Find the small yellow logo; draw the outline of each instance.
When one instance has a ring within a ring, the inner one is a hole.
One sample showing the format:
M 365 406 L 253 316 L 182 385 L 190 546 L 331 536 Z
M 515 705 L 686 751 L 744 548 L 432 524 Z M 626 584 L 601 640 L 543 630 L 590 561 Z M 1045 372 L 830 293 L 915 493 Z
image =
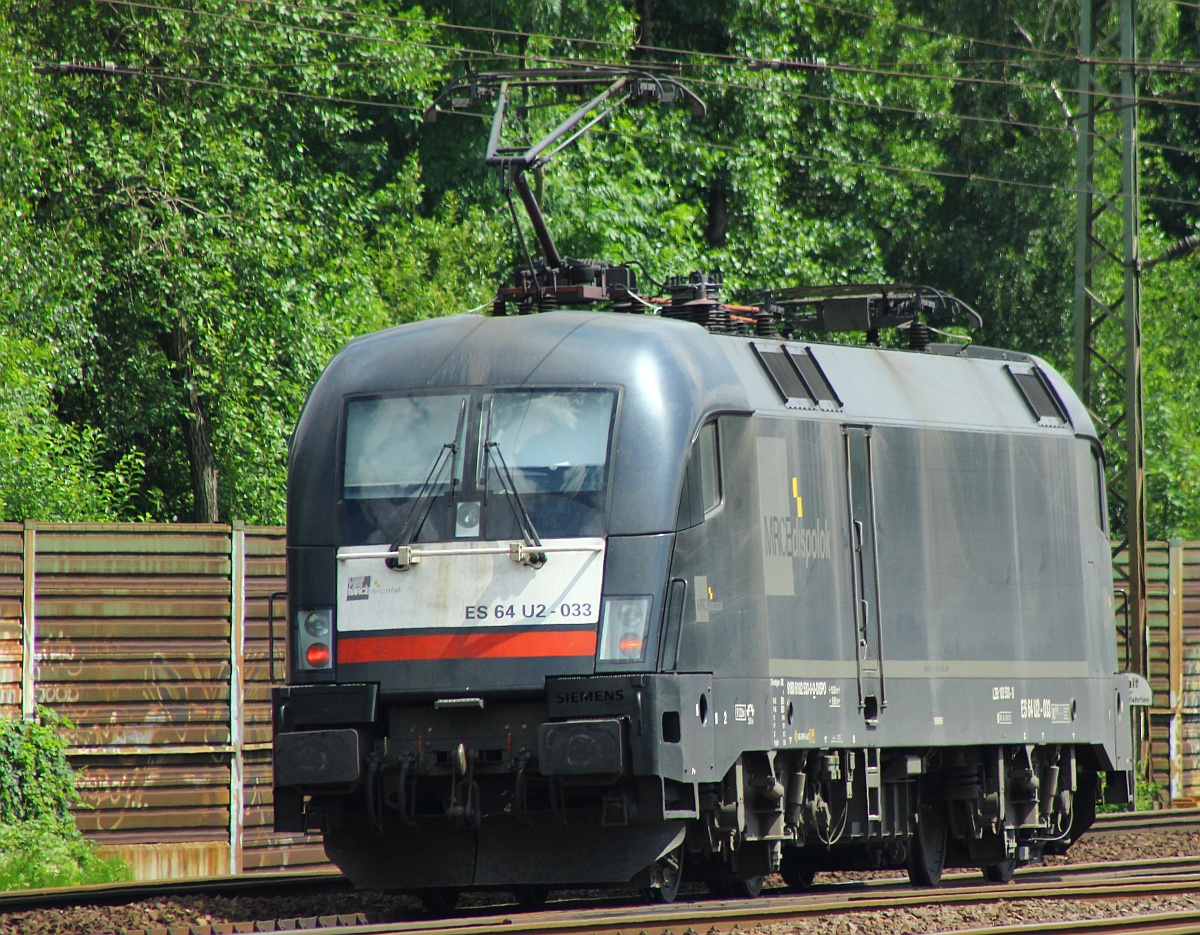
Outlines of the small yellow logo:
M 802 498 L 798 491 L 798 477 L 794 476 L 792 478 L 792 498 L 796 501 L 797 517 L 802 519 L 803 515 L 803 507 Z

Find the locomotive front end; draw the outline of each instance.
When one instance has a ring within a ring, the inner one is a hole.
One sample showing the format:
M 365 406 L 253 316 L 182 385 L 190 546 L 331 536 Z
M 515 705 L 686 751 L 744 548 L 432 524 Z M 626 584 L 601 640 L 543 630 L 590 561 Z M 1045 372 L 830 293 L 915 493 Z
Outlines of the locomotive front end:
M 661 355 L 626 353 L 618 367 L 603 354 L 607 317 L 566 313 L 542 317 L 537 333 L 556 350 L 551 367 L 533 339 L 507 344 L 523 353 L 496 354 L 497 322 L 434 321 L 350 346 L 313 391 L 293 444 L 289 504 L 290 684 L 274 691 L 276 829 L 321 831 L 327 852 L 359 885 L 411 889 L 591 882 L 655 884 L 659 860 L 683 840 L 683 821 L 664 798 L 660 747 L 680 756 L 679 678 L 656 676 L 676 509 L 655 485 L 676 489 L 695 413 L 653 390 L 662 379 Z M 377 363 L 386 344 L 391 367 Z

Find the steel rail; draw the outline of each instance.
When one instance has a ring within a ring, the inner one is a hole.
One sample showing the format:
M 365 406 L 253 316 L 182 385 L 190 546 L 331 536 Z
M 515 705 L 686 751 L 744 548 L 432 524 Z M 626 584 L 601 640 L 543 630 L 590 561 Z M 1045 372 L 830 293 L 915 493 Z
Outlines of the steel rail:
M 183 880 L 139 881 L 0 892 L 0 913 L 77 904 L 114 904 L 173 895 L 284 895 L 296 892 L 353 892 L 353 886 L 345 876 L 335 870 L 289 871 L 199 877 Z M 1200 857 L 1168 857 L 1080 864 L 1062 864 L 1021 868 L 1012 886 L 997 889 L 994 884 L 977 888 L 986 893 L 999 892 L 1011 895 L 1017 886 L 1041 878 L 1104 877 L 1127 876 L 1142 880 L 1156 875 L 1164 878 L 1192 873 L 1200 875 Z M 818 883 L 816 893 L 787 893 L 781 888 L 764 889 L 764 898 L 812 899 L 829 892 L 856 890 L 860 899 L 862 890 L 883 888 L 908 889 L 907 879 L 899 874 L 895 877 L 843 883 L 839 882 Z M 975 873 L 953 872 L 944 877 L 945 884 L 956 892 L 969 887 Z M 930 902 L 937 895 L 951 890 L 921 891 L 923 901 Z
M 968 905 L 1026 900 L 1080 899 L 1103 900 L 1196 892 L 1200 875 L 1187 880 L 1156 881 L 1141 879 L 1133 882 L 1075 885 L 1038 884 L 1021 886 L 964 886 L 948 890 L 877 894 L 850 894 L 833 900 L 823 895 L 769 897 L 752 902 L 709 902 L 661 907 L 640 906 L 623 910 L 593 910 L 484 917 L 468 920 L 417 921 L 370 928 L 338 930 L 348 935 L 408 935 L 419 932 L 434 935 L 524 935 L 625 935 L 642 930 L 673 933 L 704 932 L 710 935 L 761 926 L 790 925 L 815 917 L 934 905 Z M 1047 931 L 1045 922 L 1028 931 Z
M 1149 811 L 1106 813 L 1099 815 L 1088 832 L 1089 836 L 1131 831 L 1190 830 L 1200 831 L 1200 808 L 1181 808 Z
M 668 906 L 622 905 L 596 908 L 595 902 L 560 902 L 552 913 L 494 915 L 496 908 L 479 907 L 487 916 L 398 922 L 380 927 L 346 926 L 346 919 L 340 920 L 338 932 L 407 933 L 421 931 L 450 935 L 504 930 L 507 935 L 522 931 L 546 935 L 591 932 L 630 932 L 649 926 L 683 932 L 687 927 L 722 930 L 729 926 L 787 922 L 822 914 L 842 914 L 910 906 L 972 904 L 1029 899 L 1109 899 L 1192 893 L 1200 889 L 1200 857 L 1171 857 L 1079 864 L 1058 864 L 1023 868 L 1010 886 L 975 884 L 976 873 L 948 873 L 940 890 L 912 890 L 902 876 L 861 881 L 820 883 L 812 893 L 794 893 L 772 887 L 757 901 L 702 900 Z M 245 874 L 166 881 L 106 884 L 0 893 L 0 913 L 78 905 L 116 905 L 173 895 L 228 895 L 261 896 L 352 892 L 353 886 L 340 872 L 327 870 Z M 1088 834 L 1185 829 L 1200 829 L 1200 809 L 1103 814 Z
M 753 901 L 704 900 L 658 907 L 641 904 L 611 908 L 566 908 L 534 913 L 494 914 L 433 920 L 421 919 L 381 924 L 346 924 L 343 917 L 325 916 L 308 920 L 307 928 L 325 928 L 317 922 L 328 919 L 339 935 L 561 935 L 625 935 L 642 930 L 669 933 L 704 932 L 710 935 L 779 924 L 790 925 L 815 917 L 932 906 L 971 906 L 991 903 L 1064 899 L 1106 900 L 1196 893 L 1200 885 L 1200 872 L 1194 872 L 1187 878 L 1142 878 L 1120 882 L 1082 881 L 1076 884 L 1046 883 L 1003 885 L 952 885 L 967 878 L 964 873 L 947 879 L 949 889 L 916 891 L 909 889 L 870 894 L 861 892 L 772 895 Z M 1054 930 L 1104 933 L 1137 932 L 1195 932 L 1200 909 L 1190 912 L 1149 915 L 1145 917 L 1054 923 Z M 1046 922 L 1034 925 L 970 930 L 975 935 L 1047 931 Z
M 754 901 L 706 901 L 657 907 L 644 905 L 614 909 L 582 909 L 401 922 L 381 925 L 338 927 L 339 935 L 563 935 L 625 935 L 639 931 L 671 933 L 704 932 L 710 935 L 773 925 L 790 925 L 815 917 L 937 905 L 950 906 L 1033 900 L 1075 899 L 1104 900 L 1195 893 L 1200 882 L 1200 875 L 1190 880 L 1149 881 L 1068 886 L 1039 884 L 1031 886 L 964 886 L 948 890 L 877 894 L 850 894 L 834 900 L 823 894 L 764 898 Z M 1146 917 L 1055 923 L 1053 930 L 1094 932 L 1196 932 L 1200 911 L 1150 915 Z M 1003 932 L 1047 932 L 1046 922 L 1025 927 L 970 930 L 980 935 Z M 1165 927 L 1135 927 L 1144 921 Z
M 1200 910 L 1185 910 L 1176 912 L 1150 914 L 1139 916 L 1110 917 L 1094 919 L 1064 920 L 1052 923 L 1040 922 L 955 930 L 954 935 L 1025 935 L 1030 932 L 1039 935 L 1048 931 L 1073 935 L 1144 935 L 1193 935 L 1200 930 Z
M 0 892 L 0 914 L 35 909 L 44 909 L 75 905 L 115 905 L 175 895 L 250 895 L 257 896 L 352 892 L 354 887 L 342 873 L 332 870 L 316 871 L 288 871 L 199 877 L 182 880 L 124 882 Z

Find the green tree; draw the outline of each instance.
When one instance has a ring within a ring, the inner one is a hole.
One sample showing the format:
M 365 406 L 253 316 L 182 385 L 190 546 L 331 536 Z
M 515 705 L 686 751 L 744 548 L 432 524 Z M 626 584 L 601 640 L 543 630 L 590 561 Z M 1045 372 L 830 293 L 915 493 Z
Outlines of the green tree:
M 375 284 L 368 245 L 383 191 L 402 163 L 392 150 L 415 128 L 415 104 L 396 109 L 440 81 L 420 28 L 386 18 L 383 5 L 362 5 L 352 31 L 315 27 L 299 8 L 260 9 L 250 17 L 239 3 L 213 1 L 187 11 L 50 3 L 15 5 L 10 15 L 29 58 L 117 61 L 137 72 L 116 77 L 71 74 L 47 79 L 28 106 L 48 114 L 44 143 L 68 154 L 77 169 L 42 199 L 43 238 L 58 239 L 71 227 L 92 232 L 97 278 L 86 305 L 94 336 L 90 363 L 78 384 L 64 389 L 62 412 L 74 422 L 105 428 L 115 446 L 146 451 L 147 486 L 140 505 L 162 518 L 281 520 L 286 436 L 308 387 L 337 347 L 353 334 L 389 323 Z M 356 58 L 353 70 L 338 64 Z
M 640 261 L 653 277 L 719 268 L 730 298 L 753 301 L 762 288 L 853 281 L 921 281 L 955 292 L 985 315 L 984 342 L 1041 353 L 1062 368 L 1070 368 L 1075 154 L 1072 120 L 1077 10 L 1021 0 L 1000 10 L 915 0 L 851 0 L 837 5 L 731 0 L 702 5 L 675 0 L 434 0 L 423 10 L 370 0 L 344 8 L 202 0 L 185 9 L 52 0 L 0 0 L 0 146 L 0 335 L 7 358 L 0 373 L 0 490 L 6 516 L 283 519 L 287 434 L 319 369 L 348 337 L 392 323 L 483 307 L 520 255 L 497 178 L 482 165 L 487 120 L 447 116 L 423 124 L 420 113 L 454 74 L 572 64 L 630 64 L 679 76 L 709 103 L 703 122 L 681 108 L 622 109 L 556 157 L 536 183 L 559 248 L 571 256 Z M 1146 346 L 1152 523 L 1200 536 L 1188 504 L 1197 479 L 1189 395 L 1170 390 L 1189 358 L 1186 340 L 1198 298 L 1183 265 L 1148 274 Z M 1200 110 L 1178 106 L 1194 77 L 1188 69 L 1145 68 L 1145 107 L 1146 244 L 1164 245 L 1195 231 Z M 1190 61 L 1198 23 L 1194 11 L 1158 0 L 1140 8 L 1143 58 Z M 514 139 L 537 140 L 575 105 L 568 92 L 546 106 L 517 92 L 507 126 Z M 33 75 L 30 61 L 116 61 L 120 74 Z

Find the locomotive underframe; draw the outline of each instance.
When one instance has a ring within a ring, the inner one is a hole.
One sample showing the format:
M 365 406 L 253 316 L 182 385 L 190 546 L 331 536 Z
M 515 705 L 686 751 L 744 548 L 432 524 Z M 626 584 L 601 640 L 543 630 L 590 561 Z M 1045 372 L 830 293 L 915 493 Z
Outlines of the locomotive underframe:
M 1091 745 L 1030 744 L 908 748 L 834 747 L 744 751 L 718 781 L 683 782 L 645 769 L 662 737 L 648 735 L 629 714 L 553 721 L 546 700 L 500 702 L 484 708 L 438 710 L 429 703 L 383 704 L 371 721 L 322 729 L 316 721 L 337 706 L 325 706 L 276 740 L 285 766 L 291 744 L 325 766 L 281 791 L 277 829 L 322 831 L 331 856 L 359 886 L 416 888 L 619 883 L 653 889 L 669 884 L 662 863 L 683 860 L 686 878 L 734 893 L 777 869 L 792 886 L 805 887 L 818 871 L 908 866 L 916 882 L 936 883 L 943 866 L 976 866 L 1002 879 L 1014 866 L 1066 848 L 1094 819 L 1100 760 Z M 546 739 L 557 730 L 579 740 L 580 757 L 548 749 Z M 294 718 L 303 689 L 292 688 L 277 696 L 277 718 Z M 362 713 L 362 691 L 348 694 L 348 707 Z M 619 751 L 604 748 L 615 727 Z M 356 735 L 353 747 L 344 742 L 348 729 Z

